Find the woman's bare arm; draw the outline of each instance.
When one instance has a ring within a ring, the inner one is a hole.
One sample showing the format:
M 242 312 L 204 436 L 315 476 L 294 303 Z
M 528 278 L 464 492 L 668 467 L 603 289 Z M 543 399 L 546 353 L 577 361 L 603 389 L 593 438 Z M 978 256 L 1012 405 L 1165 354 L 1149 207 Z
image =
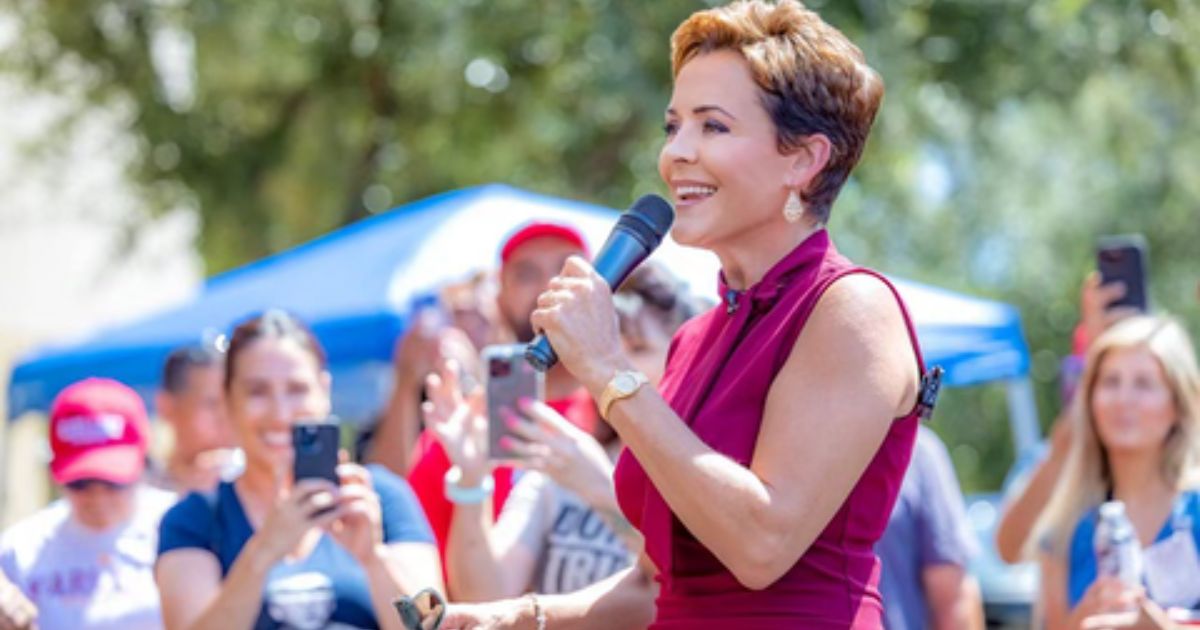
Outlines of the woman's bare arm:
M 636 629 L 647 627 L 654 618 L 657 587 L 651 576 L 653 570 L 644 558 L 639 564 L 575 593 L 547 596 L 538 596 L 537 601 L 546 619 L 546 627 L 558 630 L 608 630 L 615 627 Z M 480 628 L 511 629 L 534 628 L 536 619 L 533 599 L 524 597 L 485 604 L 468 604 L 451 606 L 441 627 L 445 630 L 474 630 Z
M 155 567 L 155 577 L 159 592 L 164 627 L 168 630 L 223 630 L 227 628 L 252 628 L 262 606 L 262 593 L 267 574 L 275 559 L 261 550 L 252 536 L 232 565 L 228 574 L 222 582 L 219 560 L 206 550 L 190 548 L 169 551 L 160 556 Z
M 517 596 L 525 590 L 532 579 L 536 558 L 534 552 L 523 547 L 515 540 L 501 541 L 495 540 L 495 529 L 492 519 L 492 504 L 490 499 L 482 503 L 457 505 L 452 519 L 446 553 L 450 579 L 450 592 L 456 601 L 493 601 Z
M 882 443 L 894 417 L 913 408 L 917 385 L 917 364 L 899 307 L 892 293 L 878 278 L 862 275 L 839 280 L 824 295 L 771 388 L 753 458 L 747 468 L 707 447 L 655 392 L 646 390 L 614 406 L 611 421 L 681 522 L 749 589 L 768 587 L 799 559 L 841 506 Z M 604 385 L 590 384 L 597 396 Z

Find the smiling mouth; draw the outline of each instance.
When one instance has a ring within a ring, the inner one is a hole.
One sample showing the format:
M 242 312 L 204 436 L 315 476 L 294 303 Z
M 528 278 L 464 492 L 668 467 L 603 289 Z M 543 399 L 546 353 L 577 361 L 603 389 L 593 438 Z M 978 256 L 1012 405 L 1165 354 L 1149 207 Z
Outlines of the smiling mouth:
M 680 186 L 675 188 L 675 196 L 679 203 L 693 203 L 705 200 L 716 193 L 717 188 L 712 186 L 694 185 Z
M 268 431 L 261 434 L 261 439 L 267 446 L 278 449 L 285 448 L 290 448 L 292 445 L 292 437 L 290 431 Z

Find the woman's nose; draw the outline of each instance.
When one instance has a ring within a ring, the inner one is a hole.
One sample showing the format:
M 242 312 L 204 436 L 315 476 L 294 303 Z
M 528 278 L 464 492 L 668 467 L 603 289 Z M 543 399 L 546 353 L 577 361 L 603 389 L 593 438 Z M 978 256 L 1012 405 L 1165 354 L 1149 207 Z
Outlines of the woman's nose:
M 268 411 L 268 419 L 272 424 L 279 425 L 290 425 L 294 411 L 292 402 L 289 396 L 284 392 L 276 392 L 270 398 L 270 405 Z
M 674 162 L 694 162 L 696 158 L 696 144 L 694 138 L 694 134 L 690 133 L 686 128 L 682 127 L 675 133 L 668 137 L 664 145 L 663 152 L 664 156 Z
M 1141 393 L 1135 385 L 1129 384 L 1123 384 L 1118 393 L 1117 402 L 1122 408 L 1126 408 L 1137 407 L 1140 403 Z

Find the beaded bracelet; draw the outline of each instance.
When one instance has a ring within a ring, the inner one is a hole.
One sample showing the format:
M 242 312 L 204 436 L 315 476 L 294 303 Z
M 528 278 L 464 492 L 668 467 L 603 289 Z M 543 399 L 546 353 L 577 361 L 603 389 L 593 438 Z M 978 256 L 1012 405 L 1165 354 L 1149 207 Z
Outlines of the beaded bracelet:
M 535 593 L 530 592 L 525 595 L 530 601 L 533 609 L 536 626 L 536 630 L 546 630 L 547 621 L 544 609 L 541 607 L 540 602 Z

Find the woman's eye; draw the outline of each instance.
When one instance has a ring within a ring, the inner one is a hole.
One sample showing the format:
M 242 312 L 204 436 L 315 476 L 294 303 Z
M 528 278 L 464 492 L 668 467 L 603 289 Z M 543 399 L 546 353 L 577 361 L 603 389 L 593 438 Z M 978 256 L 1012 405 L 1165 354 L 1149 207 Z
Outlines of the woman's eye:
M 1140 390 L 1147 391 L 1151 391 L 1155 390 L 1158 384 L 1154 378 L 1147 376 L 1137 377 L 1135 381 L 1135 386 Z
M 663 125 L 663 131 L 665 135 L 670 136 L 675 134 L 678 129 L 678 124 L 674 122 L 668 122 Z
M 269 387 L 262 383 L 253 383 L 244 389 L 247 396 L 256 397 L 267 395 L 269 392 Z
M 704 130 L 707 132 L 724 133 L 728 131 L 728 128 L 723 124 L 714 120 L 709 120 L 704 122 Z

